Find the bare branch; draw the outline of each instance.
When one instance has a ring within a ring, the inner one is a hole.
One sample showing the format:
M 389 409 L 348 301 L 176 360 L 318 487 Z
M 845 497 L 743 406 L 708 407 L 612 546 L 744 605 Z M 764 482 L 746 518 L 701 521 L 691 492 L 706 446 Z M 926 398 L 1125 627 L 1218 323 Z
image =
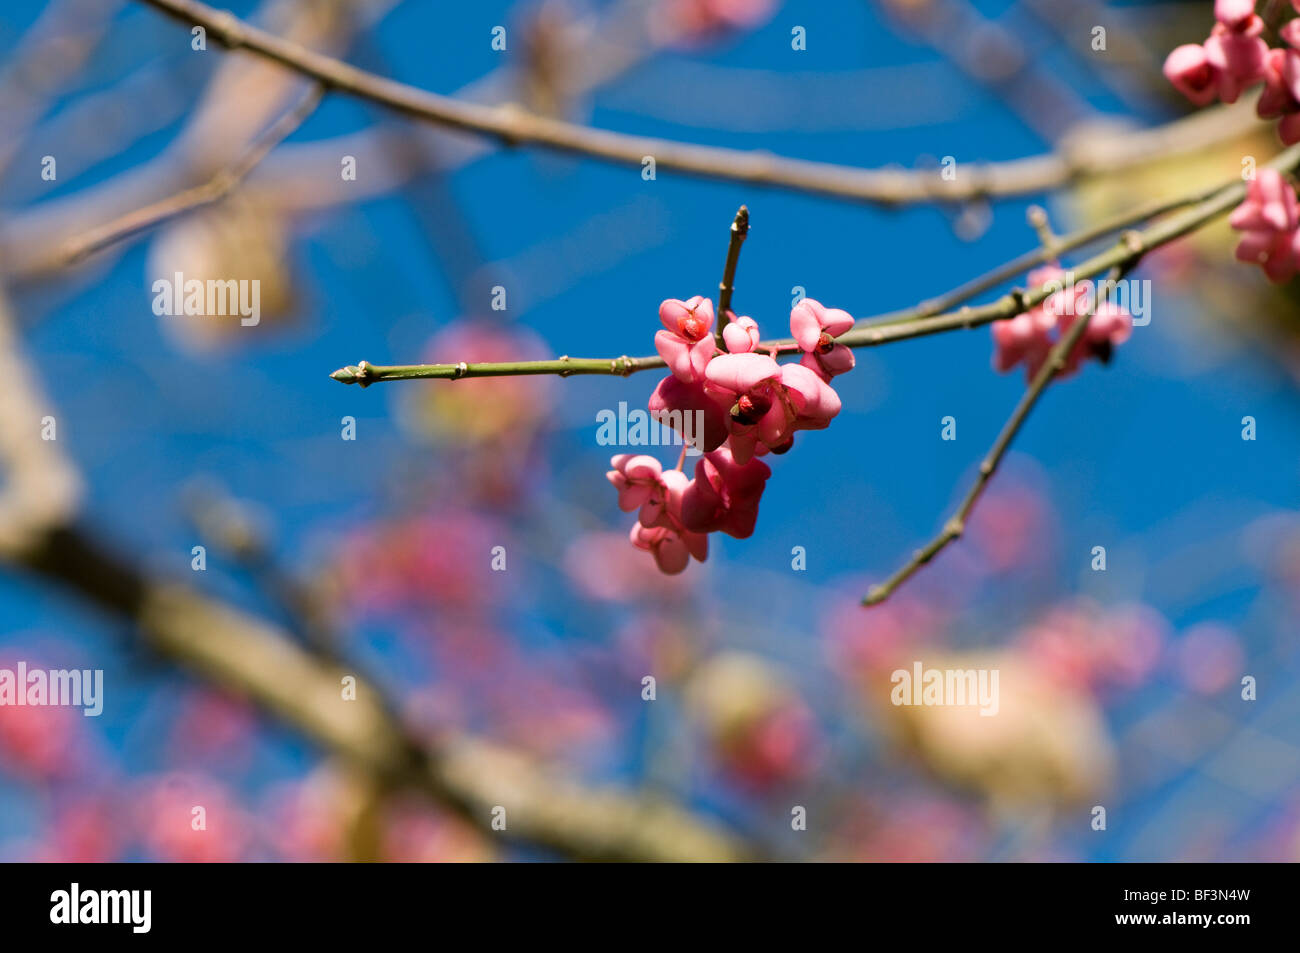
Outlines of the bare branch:
M 883 583 L 874 586 L 862 601 L 864 606 L 872 606 L 882 603 L 903 583 L 929 562 L 949 544 L 962 536 L 969 516 L 1027 418 L 1047 387 L 1065 368 L 1068 355 L 1082 337 L 1095 311 L 1104 301 L 1109 284 L 1103 281 L 1095 298 L 1095 308 L 1077 318 L 1068 331 L 1054 346 L 980 465 L 977 478 L 953 515 L 934 539 L 914 553 L 910 560 Z M 1122 266 L 1114 266 L 1108 274 L 1108 280 L 1118 280 L 1140 259 L 1141 251 L 1135 250 L 1131 258 Z
M 369 73 L 252 26 L 195 0 L 142 0 L 183 23 L 203 26 L 211 37 L 232 49 L 243 49 L 325 84 L 330 90 L 364 99 L 420 120 L 492 137 L 509 146 L 536 146 L 639 167 L 651 156 L 658 167 L 703 177 L 784 188 L 887 205 L 927 201 L 957 201 L 1042 192 L 1102 171 L 1113 172 L 1160 157 L 1186 153 L 1240 134 L 1260 124 L 1247 110 L 1209 110 L 1153 130 L 1128 132 L 1121 138 L 1107 137 L 1106 148 L 1083 148 L 1000 163 L 964 163 L 960 176 L 949 181 L 929 170 L 864 169 L 778 156 L 764 151 L 742 151 L 615 133 L 532 114 L 516 106 L 486 106 L 439 95 Z
M 724 268 L 724 274 L 719 287 L 716 339 L 719 349 L 726 350 L 723 334 L 723 330 L 728 322 L 728 315 L 734 290 L 735 275 L 741 248 L 749 231 L 749 211 L 745 205 L 741 205 L 731 225 L 728 251 Z
M 1247 183 L 1236 179 L 1209 192 L 1199 191 L 1179 199 L 1155 203 L 1071 235 L 1056 237 L 1051 249 L 1038 248 L 949 293 L 905 311 L 860 320 L 836 341 L 852 348 L 870 347 L 949 331 L 974 328 L 1015 316 L 1047 299 L 1057 290 L 1050 282 L 1030 290 L 1015 289 L 993 301 L 977 307 L 968 306 L 936 313 L 941 308 L 949 309 L 1068 250 L 1087 245 L 1130 224 L 1186 208 L 1137 232 L 1127 233 L 1119 244 L 1072 267 L 1078 279 L 1093 278 L 1129 261 L 1134 240 L 1146 251 L 1160 247 L 1204 226 L 1241 202 Z M 342 383 L 368 385 L 385 381 L 424 379 L 458 380 L 463 378 L 553 374 L 563 377 L 578 375 L 627 376 L 638 371 L 666 367 L 662 358 L 653 355 L 644 357 L 574 358 L 567 356 L 552 360 L 488 363 L 455 363 L 382 366 L 364 361 L 338 369 L 329 376 Z M 1300 147 L 1292 147 L 1273 159 L 1268 165 L 1287 172 L 1300 164 Z M 789 338 L 760 342 L 759 349 L 787 355 L 798 351 L 798 344 Z

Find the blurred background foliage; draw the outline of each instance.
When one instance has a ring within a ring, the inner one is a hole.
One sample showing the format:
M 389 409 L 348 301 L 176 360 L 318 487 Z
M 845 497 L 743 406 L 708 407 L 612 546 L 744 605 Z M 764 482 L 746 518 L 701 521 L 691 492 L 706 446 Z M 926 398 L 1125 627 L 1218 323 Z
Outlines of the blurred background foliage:
M 41 375 L 62 444 L 85 478 L 84 521 L 138 563 L 296 631 L 316 651 L 350 659 L 384 685 L 416 733 L 486 736 L 588 782 L 656 791 L 781 856 L 862 860 L 1294 860 L 1300 852 L 1300 699 L 1296 645 L 1300 550 L 1296 293 L 1233 261 L 1224 223 L 1148 259 L 1152 316 L 1107 368 L 1091 367 L 1048 393 L 977 511 L 972 531 L 882 608 L 863 611 L 856 600 L 941 523 L 1023 388 L 1021 376 L 993 374 L 988 331 L 961 332 L 859 352 L 836 424 L 776 461 L 753 539 L 717 541 L 706 563 L 668 580 L 629 544 L 596 438 L 599 409 L 643 406 L 657 378 L 502 379 L 344 387 L 327 378 L 341 364 L 650 354 L 661 299 L 713 293 L 736 206 L 752 211 L 734 302 L 771 336 L 783 335 L 793 288 L 861 317 L 909 306 L 1034 247 L 1027 206 L 1044 203 L 1058 232 L 1238 174 L 1243 154 L 1267 158 L 1278 148 L 1265 128 L 1201 153 L 1024 200 L 887 210 L 820 198 L 516 150 L 416 126 L 357 101 L 333 96 L 225 202 L 167 223 L 72 269 L 48 263 L 66 237 L 221 168 L 302 86 L 281 69 L 214 48 L 195 53 L 184 28 L 135 3 L 17 0 L 1 10 L 0 260 L 28 362 Z M 871 167 L 1010 159 L 1170 120 L 1186 110 L 1158 72 L 1166 50 L 1205 35 L 1212 4 L 1068 0 L 847 0 L 736 4 L 738 23 L 706 29 L 687 0 L 437 3 L 378 0 L 231 0 L 232 12 L 360 66 L 431 90 L 526 106 L 610 129 Z M 0 573 L 0 661 L 106 670 L 105 714 L 0 707 L 0 855 L 8 859 L 483 860 L 554 857 L 413 795 L 394 796 L 235 695 L 212 688 L 142 649 L 118 621 L 19 571 Z M 998 667 L 1002 715 L 889 706 L 889 672 L 920 657 L 931 667 Z M 260 278 L 262 323 L 153 315 L 151 281 L 173 274 Z M 189 807 L 207 805 L 209 831 L 191 831 Z M 342 154 L 358 157 L 357 182 L 339 180 Z M 790 831 L 792 806 L 808 808 L 808 831 Z M 956 415 L 958 440 L 940 440 L 940 418 Z M 1258 701 L 1240 699 L 1242 675 L 1258 679 Z M 189 568 L 196 544 L 209 547 L 206 572 Z M 1108 50 L 1091 49 L 1093 25 L 1107 26 Z M 492 547 L 505 546 L 508 571 L 490 570 Z M 641 701 L 643 676 L 656 676 L 658 700 Z M 58 158 L 57 181 L 40 178 L 44 155 Z M 505 312 L 489 308 L 494 285 L 508 289 Z M 507 51 L 491 49 L 493 26 L 508 28 Z M 806 28 L 807 51 L 791 50 L 792 26 Z M 1241 440 L 1242 417 L 1257 419 L 1258 440 Z M 1092 571 L 1093 546 L 1107 548 L 1107 571 Z M 1107 808 L 1107 830 L 1091 829 L 1093 805 Z M 356 441 L 339 439 L 344 416 L 356 417 Z

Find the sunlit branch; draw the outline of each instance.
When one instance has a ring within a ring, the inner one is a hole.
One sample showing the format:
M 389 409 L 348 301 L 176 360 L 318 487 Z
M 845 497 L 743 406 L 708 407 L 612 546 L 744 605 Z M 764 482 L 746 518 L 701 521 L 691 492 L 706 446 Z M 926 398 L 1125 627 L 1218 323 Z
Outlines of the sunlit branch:
M 1163 200 L 1083 230 L 1057 238 L 1050 250 L 1040 247 L 951 292 L 910 309 L 860 321 L 836 341 L 852 348 L 870 347 L 955 330 L 975 328 L 1022 313 L 1050 297 L 1059 287 L 1050 282 L 1028 290 L 1016 289 L 991 302 L 977 306 L 955 306 L 1069 250 L 1088 245 L 1135 222 L 1164 215 L 1141 231 L 1126 231 L 1118 244 L 1070 268 L 1078 280 L 1093 278 L 1129 261 L 1135 247 L 1145 253 L 1175 240 L 1211 222 L 1241 202 L 1247 183 L 1237 179 L 1210 191 L 1201 190 L 1179 199 Z M 639 371 L 666 367 L 661 357 L 575 358 L 567 356 L 552 360 L 509 362 L 422 364 L 387 366 L 363 362 L 338 369 L 330 377 L 343 383 L 367 385 L 386 381 L 426 379 L 456 380 L 466 378 L 551 374 L 563 377 L 578 375 L 628 376 Z M 1267 164 L 1275 169 L 1292 170 L 1300 161 L 1300 147 L 1292 147 Z M 762 342 L 759 347 L 782 355 L 798 352 L 797 344 L 789 338 Z
M 652 157 L 657 169 L 722 180 L 777 187 L 886 205 L 931 201 L 951 201 L 1039 193 L 1091 175 L 1116 171 L 1159 158 L 1188 153 L 1247 132 L 1259 122 L 1244 110 L 1209 110 L 1161 127 L 1129 133 L 1106 149 L 1077 149 L 997 163 L 964 162 L 957 177 L 948 180 L 933 170 L 867 169 L 779 156 L 766 151 L 743 151 L 612 132 L 537 115 L 516 106 L 486 106 L 436 94 L 370 73 L 265 31 L 194 0 L 142 0 L 186 24 L 203 26 L 211 37 L 229 48 L 246 50 L 316 80 L 336 92 L 370 101 L 416 119 L 492 137 L 509 146 L 535 146 L 638 167 Z

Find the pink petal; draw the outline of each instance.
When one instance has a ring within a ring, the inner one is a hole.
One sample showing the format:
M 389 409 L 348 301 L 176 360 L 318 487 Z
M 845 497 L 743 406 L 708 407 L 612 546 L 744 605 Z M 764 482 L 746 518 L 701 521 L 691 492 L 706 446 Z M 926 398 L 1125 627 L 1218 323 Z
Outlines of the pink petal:
M 1206 105 L 1216 97 L 1216 69 L 1210 64 L 1205 48 L 1195 44 L 1185 44 L 1174 49 L 1166 59 L 1163 70 L 1167 79 L 1196 105 Z
M 741 433 L 732 433 L 728 440 L 733 458 L 736 462 L 742 464 L 750 462 L 754 456 L 758 441 L 757 436 L 753 431 Z
M 650 398 L 648 408 L 654 418 L 678 430 L 684 429 L 689 419 L 693 432 L 698 422 L 702 422 L 702 432 L 691 434 L 693 441 L 703 444 L 698 448 L 706 452 L 716 450 L 728 437 L 728 411 L 708 395 L 702 382 L 696 381 L 685 383 L 671 374 L 662 380 Z M 687 417 L 696 413 L 701 416 Z
M 659 306 L 659 315 L 661 322 L 668 331 L 676 336 L 679 332 L 680 321 L 690 316 L 690 308 L 687 303 L 677 299 L 667 299 Z
M 822 324 L 820 318 L 822 309 L 819 303 L 811 299 L 804 298 L 791 310 L 790 325 L 792 336 L 803 351 L 812 351 L 817 348 L 822 330 Z
M 753 351 L 759 342 L 760 337 L 757 323 L 752 318 L 743 316 L 731 320 L 723 330 L 724 341 L 729 352 L 734 353 L 747 353 Z
M 826 309 L 823 316 L 823 329 L 833 337 L 837 337 L 851 329 L 855 323 L 853 317 L 847 312 L 841 309 Z
M 677 378 L 685 382 L 695 381 L 694 370 L 689 342 L 675 334 L 662 330 L 657 332 L 654 339 L 656 350 Z
M 752 353 L 719 355 L 709 362 L 706 371 L 707 382 L 715 387 L 736 395 L 748 393 L 766 382 L 774 381 L 780 377 L 781 367 L 770 356 Z
M 841 401 L 835 390 L 809 369 L 798 364 L 786 364 L 781 367 L 783 384 L 790 392 L 795 401 L 802 429 L 819 429 L 828 425 L 830 420 L 841 410 Z M 809 418 L 809 425 L 802 424 L 805 417 Z
M 1249 24 L 1255 13 L 1255 0 L 1216 0 L 1215 7 L 1215 16 L 1218 21 L 1231 29 L 1243 29 Z
M 1300 111 L 1283 117 L 1278 126 L 1278 132 L 1281 142 L 1286 145 L 1292 145 L 1300 141 Z
M 689 347 L 689 363 L 693 380 L 703 380 L 707 365 L 716 352 L 716 343 L 712 334 L 708 334 Z
M 690 553 L 686 545 L 681 538 L 674 534 L 666 536 L 653 547 L 653 555 L 656 563 L 661 572 L 670 575 L 682 573 L 689 563 Z

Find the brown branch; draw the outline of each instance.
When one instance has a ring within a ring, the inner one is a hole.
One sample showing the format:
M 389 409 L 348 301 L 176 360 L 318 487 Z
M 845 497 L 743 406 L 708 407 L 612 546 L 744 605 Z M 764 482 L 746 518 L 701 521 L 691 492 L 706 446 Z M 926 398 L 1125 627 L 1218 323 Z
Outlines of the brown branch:
M 859 320 L 853 328 L 835 340 L 852 348 L 870 347 L 956 330 L 970 329 L 1012 317 L 1048 299 L 1057 289 L 1050 281 L 1030 290 L 1015 289 L 995 300 L 976 307 L 957 305 L 1067 251 L 1088 245 L 1130 224 L 1174 212 L 1142 231 L 1129 234 L 1119 244 L 1072 267 L 1077 279 L 1093 278 L 1128 260 L 1130 242 L 1136 240 L 1149 250 L 1171 242 L 1217 218 L 1242 200 L 1246 185 L 1237 177 L 1213 190 L 1194 192 L 1178 199 L 1157 201 L 1070 235 L 1055 237 L 1051 248 L 1038 247 L 982 277 L 904 311 Z M 666 367 L 661 357 L 575 358 L 566 356 L 553 360 L 510 362 L 377 365 L 364 361 L 335 370 L 330 376 L 341 383 L 367 385 L 386 381 L 424 379 L 460 380 L 464 378 L 552 374 L 564 377 L 579 375 L 626 376 L 644 370 Z M 1271 160 L 1268 166 L 1286 171 L 1300 165 L 1300 147 L 1292 147 Z M 792 355 L 799 350 L 796 342 L 789 338 L 760 342 L 760 350 Z
M 450 734 L 432 743 L 413 737 L 391 713 L 380 690 L 351 669 L 322 660 L 275 627 L 201 595 L 183 585 L 155 582 L 75 528 L 56 528 L 21 553 L 4 553 L 5 558 L 73 590 L 136 625 L 149 647 L 211 681 L 251 701 L 386 785 L 415 790 L 459 814 L 487 835 L 538 845 L 575 859 L 643 861 L 736 861 L 753 857 L 746 845 L 667 801 L 610 789 L 589 789 L 543 769 L 523 755 L 474 737 Z M 499 805 L 506 809 L 507 829 L 501 833 L 491 831 L 492 810 Z M 356 677 L 356 699 L 342 700 L 342 678 Z
M 1260 124 L 1246 107 L 1206 111 L 1152 130 L 1127 132 L 1121 137 L 1106 137 L 1105 149 L 1092 142 L 1089 147 L 999 163 L 964 163 L 959 177 L 949 181 L 929 170 L 864 169 L 774 155 L 765 151 L 741 151 L 617 133 L 535 115 L 515 106 L 485 106 L 436 94 L 369 73 L 260 29 L 194 0 L 141 0 L 184 23 L 203 26 L 211 37 L 231 49 L 243 49 L 325 84 L 331 90 L 379 104 L 413 118 L 498 139 L 508 146 L 535 146 L 640 167 L 646 157 L 653 157 L 657 167 L 702 177 L 771 186 L 887 205 L 926 201 L 956 201 L 1042 192 L 1099 172 L 1113 172 L 1160 157 L 1190 152 L 1242 133 Z

